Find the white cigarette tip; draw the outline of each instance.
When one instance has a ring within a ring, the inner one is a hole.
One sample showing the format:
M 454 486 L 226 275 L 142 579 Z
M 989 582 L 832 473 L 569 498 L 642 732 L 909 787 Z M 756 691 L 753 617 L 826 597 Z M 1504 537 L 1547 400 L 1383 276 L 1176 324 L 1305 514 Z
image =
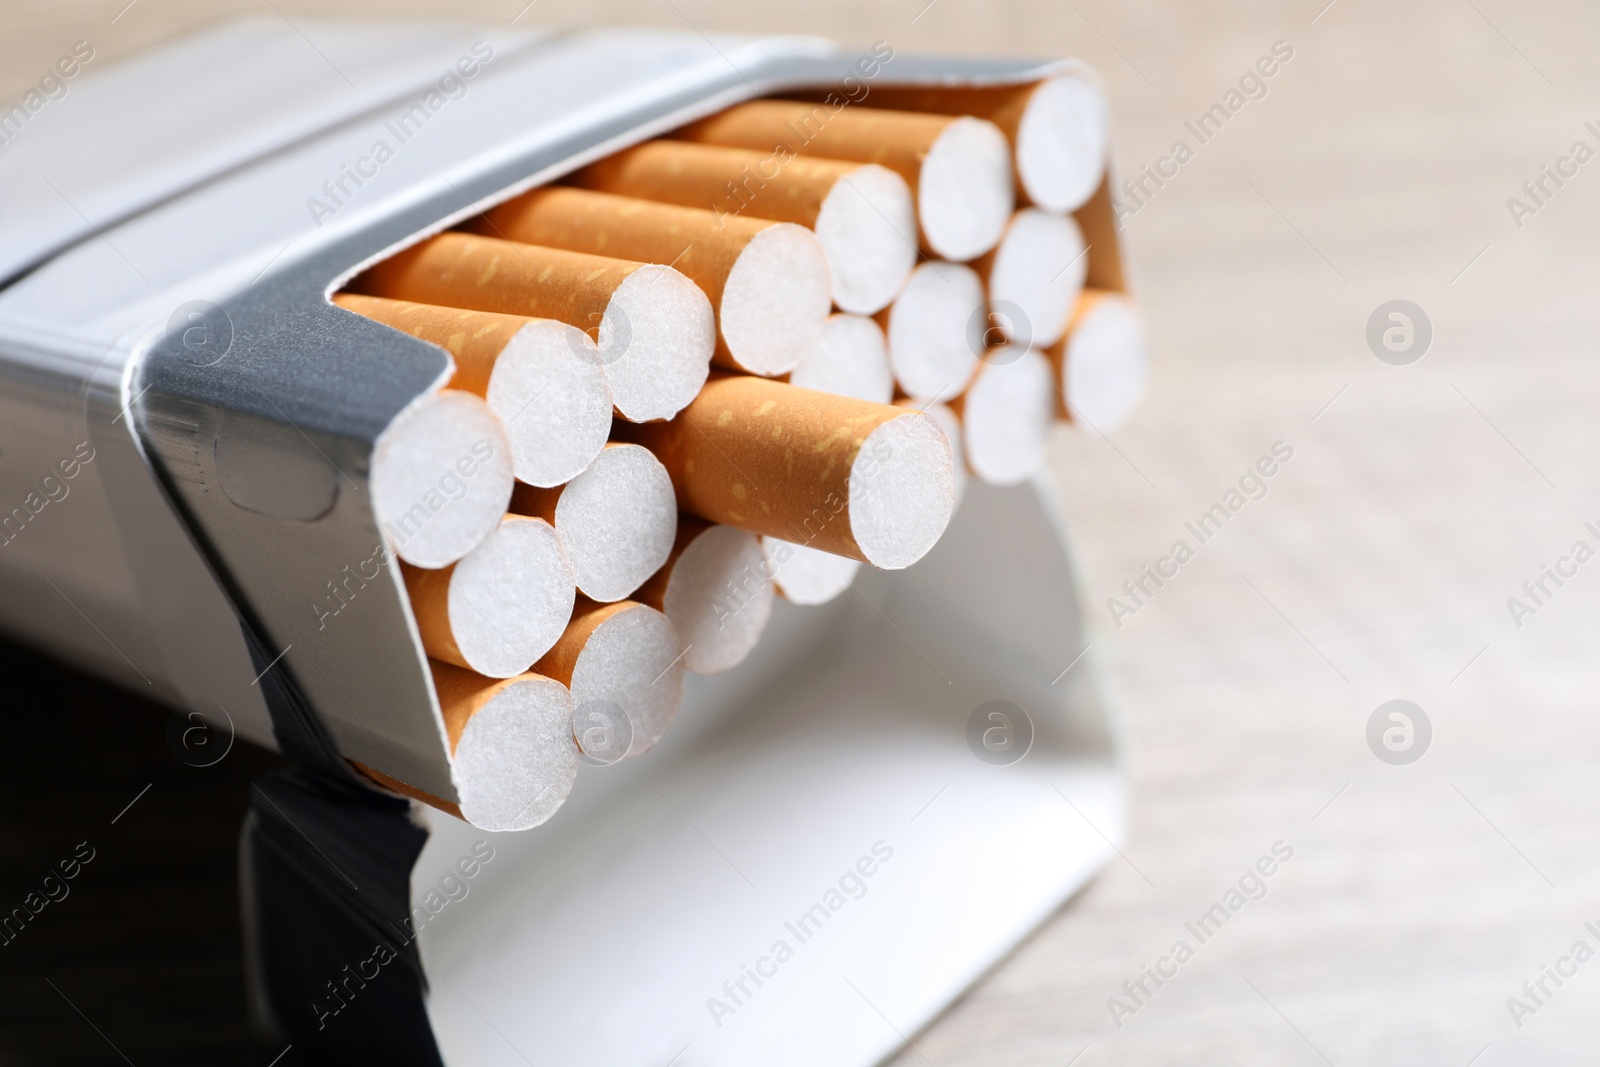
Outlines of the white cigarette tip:
M 893 395 L 893 377 L 889 366 L 885 336 L 875 321 L 861 316 L 841 313 L 830 316 L 789 377 L 790 385 L 882 404 L 889 403 Z
M 1027 207 L 1015 214 L 995 253 L 988 280 L 988 297 L 992 314 L 1009 342 L 1044 348 L 1060 340 L 1085 281 L 1088 257 L 1082 232 L 1074 219 Z
M 461 391 L 447 390 L 422 396 L 401 412 L 379 437 L 374 448 L 369 484 L 375 516 L 402 559 L 419 567 L 442 568 L 462 558 L 486 538 L 506 512 L 513 484 L 511 452 L 502 424 L 483 400 Z
M 858 561 L 772 537 L 762 537 L 762 547 L 778 588 L 787 600 L 798 605 L 817 605 L 829 602 L 847 590 L 862 564 Z
M 986 305 L 982 282 L 977 272 L 967 266 L 934 260 L 920 265 L 912 272 L 902 292 L 888 310 L 887 345 L 892 372 L 903 390 L 911 397 L 923 399 L 953 396 L 970 379 L 983 347 Z
M 598 326 L 598 352 L 617 411 L 634 423 L 673 417 L 695 397 L 706 382 L 716 342 L 715 315 L 708 297 L 692 280 L 668 266 L 646 265 L 634 271 L 614 290 Z
M 849 481 L 849 514 L 852 534 L 865 559 L 884 570 L 908 568 L 933 547 L 948 525 L 955 503 L 953 452 L 942 428 L 927 414 L 910 412 L 880 425 L 867 436 L 853 463 Z
M 630 604 L 603 621 L 591 634 L 575 664 L 571 682 L 573 705 L 580 708 L 598 702 L 617 705 L 626 715 L 632 728 L 631 742 L 626 754 L 633 757 L 649 750 L 662 738 L 682 703 L 684 666 L 682 641 L 667 617 L 649 606 Z
M 964 116 L 951 122 L 930 147 L 920 167 L 917 193 L 919 222 L 929 246 L 938 256 L 958 263 L 974 258 L 995 247 L 1014 208 L 1014 189 L 1010 146 L 1001 130 L 992 122 Z
M 873 163 L 857 168 L 835 184 L 824 200 L 815 222 L 815 230 L 827 254 L 834 303 L 843 311 L 871 315 L 889 304 L 917 260 L 917 220 L 914 200 L 909 186 L 899 174 Z
M 676 529 L 677 511 L 674 489 L 664 465 L 648 450 L 635 444 L 614 444 L 604 449 L 591 465 L 562 489 L 555 511 L 555 526 L 574 571 L 578 589 L 596 602 L 613 602 L 627 597 L 665 563 L 671 551 Z
M 563 484 L 586 468 L 604 445 L 610 432 L 613 403 L 597 346 L 587 334 L 573 326 L 551 320 L 536 320 L 517 331 L 496 358 L 485 399 L 507 427 L 516 478 L 533 486 L 550 487 Z
M 1061 214 L 1078 209 L 1092 196 L 1101 181 L 1108 153 L 1109 117 L 1103 94 L 1089 78 L 1080 73 L 1064 73 L 1045 82 L 1032 94 L 1019 126 L 1016 150 L 1017 173 L 1028 198 L 1038 206 Z
M 952 449 L 955 498 L 958 507 L 964 494 L 968 478 L 968 467 L 962 442 L 962 427 L 960 421 L 951 408 L 942 403 L 918 400 L 911 398 L 903 398 L 895 402 L 896 406 L 913 411 L 923 411 L 939 425 Z
M 969 467 L 975 475 L 986 483 L 1004 486 L 1016 485 L 1033 476 L 1042 468 L 1055 405 L 1052 369 L 1048 360 L 1036 351 L 1009 346 L 994 350 L 964 397 L 962 418 L 964 451 Z
M 451 633 L 468 668 L 488 677 L 507 678 L 526 672 L 559 639 L 571 615 L 575 597 L 574 575 L 554 529 L 543 520 L 508 515 L 480 546 L 459 561 L 451 575 L 448 596 Z
M 1110 293 L 1102 298 L 1069 335 L 1063 366 L 1063 388 L 1070 412 L 1098 431 L 1108 433 L 1122 427 L 1144 396 L 1148 372 L 1147 350 L 1136 310 L 1128 299 Z
M 664 610 L 685 647 L 684 666 L 695 673 L 710 674 L 728 670 L 744 660 L 759 639 L 771 615 L 774 593 L 769 569 L 765 565 L 760 539 L 744 530 L 718 525 L 709 527 L 688 544 L 673 567 L 664 598 Z
M 747 372 L 764 376 L 781 375 L 793 369 L 828 315 L 832 300 L 828 259 L 821 242 L 812 231 L 792 223 L 776 223 L 756 234 L 740 253 L 725 281 L 719 312 L 720 328 L 730 356 Z
M 560 682 L 533 676 L 504 687 L 469 719 L 454 752 L 454 773 L 463 819 L 479 828 L 494 831 L 526 830 L 544 823 L 557 811 L 571 791 L 580 759 L 572 728 L 572 697 Z

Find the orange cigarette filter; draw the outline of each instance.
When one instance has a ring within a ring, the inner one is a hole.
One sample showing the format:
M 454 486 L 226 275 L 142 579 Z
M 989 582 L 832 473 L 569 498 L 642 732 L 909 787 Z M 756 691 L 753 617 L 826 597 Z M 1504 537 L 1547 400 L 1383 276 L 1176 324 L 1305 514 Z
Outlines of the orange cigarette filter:
M 559 681 L 570 688 L 578 659 L 589 640 L 598 628 L 610 618 L 639 606 L 636 601 L 626 600 L 609 603 L 599 603 L 581 595 L 576 601 L 572 617 L 562 635 L 546 654 L 535 665 L 536 671 Z
M 1121 292 L 1127 290 L 1128 282 L 1112 189 L 1111 169 L 1107 167 L 1098 185 L 1085 204 L 1073 212 L 1073 217 L 1078 224 L 1089 249 L 1085 285 L 1094 288 Z
M 470 822 L 486 829 L 524 829 L 544 823 L 565 801 L 577 774 L 578 752 L 572 733 L 573 699 L 564 684 L 531 672 L 508 679 L 489 679 L 457 667 L 430 661 L 434 684 L 452 750 L 463 815 Z
M 670 475 L 651 451 L 629 442 L 609 442 L 589 468 L 564 486 L 548 489 L 520 486 L 513 493 L 510 508 L 515 513 L 536 516 L 553 525 L 566 550 L 579 590 L 596 601 L 613 602 L 628 596 L 667 560 L 672 545 L 678 517 Z
M 382 787 L 445 812 L 459 819 L 465 818 L 459 805 L 424 791 L 356 760 L 347 760 L 357 771 Z
M 429 656 L 492 677 L 511 677 L 526 672 L 560 635 L 571 612 L 575 594 L 574 574 L 554 528 L 545 520 L 508 514 L 479 548 L 448 568 L 433 570 L 402 564 L 402 573 L 424 648 Z
M 701 286 L 717 312 L 718 338 L 715 361 L 724 366 L 766 376 L 790 371 L 828 313 L 831 301 L 827 257 L 815 235 L 800 226 L 573 188 L 538 188 L 491 211 L 474 228 L 515 241 L 571 251 L 670 265 Z
M 714 339 L 714 320 L 704 293 L 675 270 L 652 264 L 449 231 L 434 236 L 373 267 L 355 280 L 351 287 L 364 294 L 449 307 L 557 320 L 585 331 L 596 343 L 617 410 L 630 420 L 667 417 L 679 410 L 704 382 Z
M 768 152 L 679 141 L 652 141 L 618 153 L 573 175 L 570 183 L 598 191 L 707 210 L 722 219 L 738 215 L 797 224 L 814 230 L 828 257 L 834 303 L 846 311 L 868 315 L 888 305 L 915 261 L 916 220 L 911 190 L 901 176 L 879 165 L 810 157 L 778 161 Z
M 402 565 L 402 572 L 413 613 L 425 650 L 430 657 L 470 669 L 471 665 L 458 644 L 450 621 L 449 602 L 450 582 L 455 568 L 454 564 L 442 569 L 425 569 Z
M 436 661 L 429 661 L 432 672 L 449 743 L 452 754 L 456 753 L 469 721 L 501 691 L 516 682 L 518 678 L 492 679 L 478 675 L 473 672 L 443 664 Z
M 746 376 L 716 374 L 685 411 L 671 421 L 618 429 L 659 456 L 672 478 L 680 509 L 706 520 L 797 543 L 890 569 L 908 566 L 935 544 L 954 506 L 953 455 L 940 427 L 925 414 Z
M 556 510 L 564 486 L 548 487 L 535 487 L 520 483 L 514 489 L 508 509 L 511 514 L 533 517 L 554 525 Z
M 419 303 L 355 294 L 336 294 L 334 303 L 449 350 L 457 367 L 449 386 L 483 396 L 505 426 L 511 444 L 514 474 L 523 482 L 547 486 L 565 482 L 586 468 L 603 447 L 610 430 L 613 402 L 595 342 L 577 327 L 555 320 Z
M 836 183 L 859 169 L 862 165 L 834 159 L 809 158 L 792 160 L 782 166 L 767 166 L 769 155 L 761 151 L 670 141 L 652 141 L 617 153 L 572 175 L 570 183 L 587 189 L 705 210 L 722 215 L 745 213 L 754 218 L 789 222 L 814 228 L 822 205 Z
M 763 100 L 738 105 L 679 130 L 672 136 L 684 140 L 773 153 L 774 159 L 785 164 L 798 155 L 879 164 L 901 175 L 915 193 L 923 247 L 931 255 L 959 262 L 978 256 L 995 245 L 1015 203 L 1008 145 L 1000 129 L 977 118 L 783 100 Z
M 781 148 L 780 157 L 802 155 L 857 162 L 876 163 L 899 173 L 915 190 L 919 183 L 922 164 L 936 140 L 954 120 L 953 116 L 857 107 L 833 111 L 829 105 L 787 100 L 761 100 L 738 105 L 679 130 L 674 136 L 683 140 L 769 152 Z
M 369 767 L 360 768 L 383 785 L 456 814 L 479 828 L 494 830 L 520 830 L 543 824 L 565 801 L 576 775 L 579 753 L 572 735 L 572 698 L 566 687 L 550 678 L 530 673 L 507 679 L 489 679 L 464 669 L 430 660 L 429 664 L 453 760 L 460 805 L 451 804 Z
M 710 524 L 689 516 L 680 516 L 674 547 L 666 563 L 632 597 L 666 615 L 684 645 L 683 663 L 688 670 L 703 674 L 717 673 L 737 665 L 753 650 L 770 617 L 773 597 L 772 572 L 764 558 L 760 540 L 755 534 L 727 526 Z
M 564 634 L 535 667 L 569 686 L 574 708 L 574 737 L 586 757 L 599 763 L 646 752 L 661 739 L 681 706 L 683 679 L 683 648 L 675 629 L 661 611 L 631 600 L 602 604 L 580 597 Z
M 485 396 L 497 358 L 515 335 L 533 320 L 525 316 L 472 310 L 377 297 L 354 293 L 338 293 L 332 298 L 335 304 L 447 349 L 455 359 L 456 369 L 447 386 Z
M 360 292 L 435 305 L 555 319 L 574 324 L 594 337 L 614 292 L 644 263 L 550 248 L 531 249 L 508 241 L 454 232 L 441 233 L 378 264 L 356 279 Z
M 950 115 L 971 115 L 991 121 L 1003 131 L 1014 152 L 1017 193 L 1022 202 L 1060 213 L 1078 209 L 1095 189 L 1105 165 L 1109 120 L 1103 94 L 1085 69 L 1074 67 L 1044 80 L 1012 86 L 959 86 L 891 87 L 873 89 L 872 100 L 876 106 Z
M 1018 85 L 992 86 L 950 86 L 876 87 L 870 92 L 873 107 L 944 115 L 969 115 L 989 120 L 999 126 L 1013 145 L 1029 102 L 1042 81 Z

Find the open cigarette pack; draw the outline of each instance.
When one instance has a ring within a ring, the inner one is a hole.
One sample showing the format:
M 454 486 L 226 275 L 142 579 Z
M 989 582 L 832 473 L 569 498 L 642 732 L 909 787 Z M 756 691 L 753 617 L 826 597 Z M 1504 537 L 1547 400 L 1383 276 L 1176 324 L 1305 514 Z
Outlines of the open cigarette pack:
M 1062 513 L 1040 468 L 1052 425 L 1109 431 L 1140 399 L 1145 362 L 1113 216 L 1105 104 L 1097 80 L 1078 63 L 920 56 L 811 38 L 271 20 L 236 21 L 86 78 L 3 147 L 0 186 L 0 627 L 28 642 L 294 761 L 256 784 L 241 846 L 243 922 L 257 1021 L 327 1062 L 450 1064 L 875 1064 L 892 1054 L 1089 879 L 1123 838 L 1126 800 L 1114 722 L 1097 684 Z

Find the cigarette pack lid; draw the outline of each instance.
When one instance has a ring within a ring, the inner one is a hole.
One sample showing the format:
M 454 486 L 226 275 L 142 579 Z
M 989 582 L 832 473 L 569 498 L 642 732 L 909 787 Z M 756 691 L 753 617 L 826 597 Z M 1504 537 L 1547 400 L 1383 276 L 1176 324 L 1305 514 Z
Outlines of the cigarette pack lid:
M 485 39 L 485 28 L 451 24 L 389 24 L 251 17 L 114 64 L 99 57 L 92 38 L 75 42 L 21 95 L 0 108 L 0 285 L 72 244 L 237 167 L 400 98 L 445 75 L 472 40 Z M 507 30 L 487 34 L 497 49 L 537 42 L 544 32 Z

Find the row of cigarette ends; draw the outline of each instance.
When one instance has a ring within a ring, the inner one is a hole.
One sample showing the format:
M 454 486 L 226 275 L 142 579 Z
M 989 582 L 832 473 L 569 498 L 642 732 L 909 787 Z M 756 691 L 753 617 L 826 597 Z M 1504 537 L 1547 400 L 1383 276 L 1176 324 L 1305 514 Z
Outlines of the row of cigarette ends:
M 681 703 L 684 671 L 714 673 L 736 666 L 759 640 L 778 594 L 796 604 L 823 604 L 848 588 L 861 564 L 904 569 L 928 552 L 943 533 L 969 476 L 997 485 L 1019 484 L 1040 470 L 1051 425 L 1059 418 L 1106 432 L 1120 425 L 1144 393 L 1145 353 L 1137 318 L 1123 293 L 1085 286 L 1095 255 L 1074 215 L 1103 185 L 1108 147 L 1106 106 L 1093 78 L 1075 67 L 1041 82 L 1011 88 L 875 90 L 872 108 L 775 99 L 749 102 L 599 161 L 551 186 L 537 188 L 371 267 L 332 299 L 352 312 L 449 350 L 454 377 L 403 411 L 376 443 L 370 480 L 375 514 L 396 549 L 443 715 L 459 802 L 432 797 L 375 767 L 356 765 L 376 782 L 492 830 L 521 830 L 546 822 L 570 794 L 580 762 L 603 763 L 648 751 L 663 735 Z

